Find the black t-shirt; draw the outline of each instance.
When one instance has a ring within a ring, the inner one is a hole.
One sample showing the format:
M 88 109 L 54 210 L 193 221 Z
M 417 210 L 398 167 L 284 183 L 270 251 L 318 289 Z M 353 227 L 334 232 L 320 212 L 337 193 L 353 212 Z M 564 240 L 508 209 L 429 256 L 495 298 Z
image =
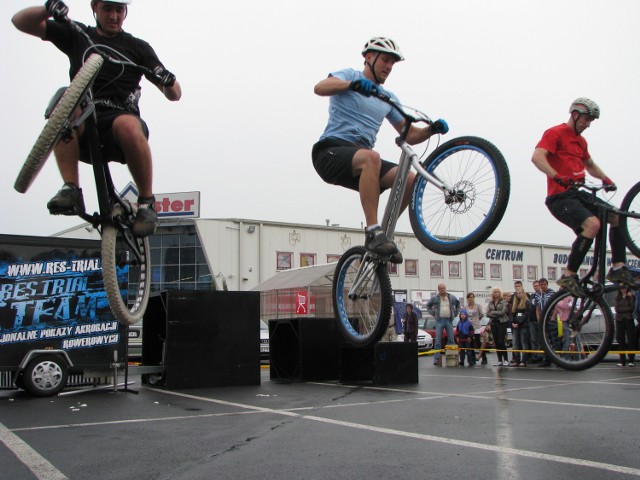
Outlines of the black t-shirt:
M 140 93 L 140 82 L 143 74 L 135 70 L 106 62 L 103 66 L 94 83 L 93 91 L 95 99 L 108 99 L 129 104 L 133 102 L 137 103 Z M 98 34 L 95 27 L 88 27 L 82 24 L 78 23 L 96 45 L 105 45 L 114 49 L 123 54 L 132 61 L 153 70 L 159 66 L 164 68 L 153 49 L 148 43 L 129 34 L 124 31 L 113 37 L 105 37 Z M 45 40 L 51 42 L 60 50 L 68 56 L 70 63 L 70 79 L 72 79 L 81 67 L 84 60 L 92 53 L 86 40 L 83 36 L 73 31 L 69 25 L 47 20 Z

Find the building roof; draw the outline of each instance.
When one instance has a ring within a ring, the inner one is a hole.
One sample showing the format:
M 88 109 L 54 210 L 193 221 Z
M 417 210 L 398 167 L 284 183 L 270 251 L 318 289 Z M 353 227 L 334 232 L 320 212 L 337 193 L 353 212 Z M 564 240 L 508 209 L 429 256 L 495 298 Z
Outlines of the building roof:
M 335 263 L 324 264 L 285 270 L 279 272 L 272 277 L 261 283 L 252 289 L 254 291 L 261 291 L 278 290 L 322 286 L 332 286 L 333 274 L 337 265 Z

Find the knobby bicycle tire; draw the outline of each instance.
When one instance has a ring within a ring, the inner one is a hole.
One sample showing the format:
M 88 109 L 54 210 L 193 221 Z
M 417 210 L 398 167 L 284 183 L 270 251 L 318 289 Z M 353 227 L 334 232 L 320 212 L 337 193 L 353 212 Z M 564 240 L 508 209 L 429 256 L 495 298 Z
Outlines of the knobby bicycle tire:
M 441 145 L 429 155 L 422 165 L 428 172 L 449 185 L 453 190 L 453 194 L 446 194 L 440 189 L 419 175 L 415 177 L 409 211 L 412 228 L 417 238 L 426 248 L 435 253 L 445 255 L 456 255 L 468 252 L 481 244 L 492 234 L 499 224 L 506 210 L 510 193 L 510 177 L 507 163 L 500 151 L 490 142 L 479 137 L 467 136 L 453 139 Z
M 613 341 L 614 333 L 614 321 L 612 311 L 603 296 L 592 298 L 588 297 L 580 298 L 572 297 L 567 291 L 560 291 L 550 298 L 543 311 L 540 336 L 540 343 L 548 358 L 558 366 L 568 370 L 583 370 L 591 367 L 600 362 L 609 351 Z M 569 305 L 564 315 L 556 308 L 564 301 L 568 301 Z
M 626 244 L 629 249 L 636 257 L 640 257 L 640 219 L 633 218 L 620 215 L 619 224 L 622 229 Z M 621 204 L 621 210 L 631 212 L 640 213 L 640 181 L 633 186 L 631 188 L 625 196 Z
M 20 193 L 25 193 L 29 188 L 44 165 L 51 152 L 61 137 L 73 114 L 89 89 L 103 64 L 104 60 L 99 54 L 92 54 L 77 73 L 68 88 L 55 107 L 31 150 L 18 175 L 14 184 L 14 189 Z
M 132 231 L 127 227 L 118 226 L 114 223 L 103 224 L 102 237 L 102 271 L 105 289 L 112 312 L 118 321 L 125 325 L 132 325 L 142 320 L 149 300 L 151 276 L 150 261 L 150 250 L 148 237 L 135 237 Z M 125 236 L 137 246 L 138 255 L 135 254 L 127 242 Z M 122 207 L 118 205 L 114 208 L 113 218 L 122 214 Z
M 368 260 L 368 273 L 363 276 L 363 282 L 354 298 L 349 298 L 348 293 L 353 284 L 358 269 L 362 263 L 366 252 L 364 247 L 353 247 L 343 254 L 336 267 L 333 282 L 332 293 L 335 316 L 337 320 L 338 329 L 346 341 L 354 346 L 363 347 L 376 343 L 382 336 L 387 329 L 392 311 L 392 294 L 391 285 L 385 263 L 372 260 Z

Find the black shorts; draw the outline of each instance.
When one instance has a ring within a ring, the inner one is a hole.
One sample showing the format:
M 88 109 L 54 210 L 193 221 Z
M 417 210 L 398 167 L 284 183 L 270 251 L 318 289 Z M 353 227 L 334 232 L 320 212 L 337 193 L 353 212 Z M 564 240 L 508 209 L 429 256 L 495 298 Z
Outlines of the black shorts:
M 322 179 L 327 183 L 344 187 L 357 191 L 359 190 L 359 175 L 354 176 L 352 172 L 352 161 L 354 156 L 357 151 L 364 148 L 349 142 L 340 139 L 330 138 L 318 142 L 313 146 L 312 153 L 312 157 L 314 168 Z M 382 160 L 379 178 L 382 179 L 382 177 L 397 165 L 386 160 Z M 381 192 L 385 190 L 381 186 Z
M 101 144 L 102 156 L 108 161 L 113 161 L 121 163 L 126 163 L 123 151 L 117 143 L 112 132 L 112 125 L 115 119 L 121 115 L 131 115 L 137 118 L 141 124 L 145 137 L 149 139 L 149 131 L 146 123 L 137 115 L 126 110 L 114 109 L 108 109 L 104 110 L 98 108 L 97 113 L 97 122 L 98 132 Z M 80 156 L 80 160 L 86 163 L 90 163 L 90 158 L 88 142 L 85 136 L 79 138 Z
M 582 232 L 582 225 L 587 218 L 594 216 L 598 216 L 598 205 L 611 206 L 606 202 L 574 187 L 564 192 L 546 198 L 545 203 L 547 207 L 554 217 L 562 223 L 570 227 L 579 236 Z

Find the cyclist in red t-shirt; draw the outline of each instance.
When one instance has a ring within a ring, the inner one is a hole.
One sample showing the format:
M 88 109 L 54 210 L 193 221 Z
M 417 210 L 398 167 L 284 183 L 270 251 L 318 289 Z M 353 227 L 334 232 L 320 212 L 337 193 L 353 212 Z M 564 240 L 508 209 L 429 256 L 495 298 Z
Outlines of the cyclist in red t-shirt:
M 554 217 L 573 230 L 578 235 L 572 246 L 565 273 L 558 281 L 558 285 L 576 296 L 584 296 L 585 293 L 580 285 L 577 273 L 600 228 L 597 209 L 593 197 L 575 187 L 574 183 L 584 182 L 586 173 L 602 181 L 609 191 L 615 190 L 616 186 L 594 161 L 588 151 L 587 143 L 582 134 L 600 114 L 600 110 L 595 101 L 582 97 L 575 100 L 570 107 L 570 117 L 566 123 L 548 129 L 537 144 L 531 160 L 539 170 L 547 175 L 547 197 L 545 203 Z M 608 221 L 611 225 L 609 237 L 612 251 L 612 267 L 606 277 L 608 281 L 636 286 L 632 275 L 626 266 L 626 247 L 622 232 L 618 227 L 618 215 L 611 215 Z

